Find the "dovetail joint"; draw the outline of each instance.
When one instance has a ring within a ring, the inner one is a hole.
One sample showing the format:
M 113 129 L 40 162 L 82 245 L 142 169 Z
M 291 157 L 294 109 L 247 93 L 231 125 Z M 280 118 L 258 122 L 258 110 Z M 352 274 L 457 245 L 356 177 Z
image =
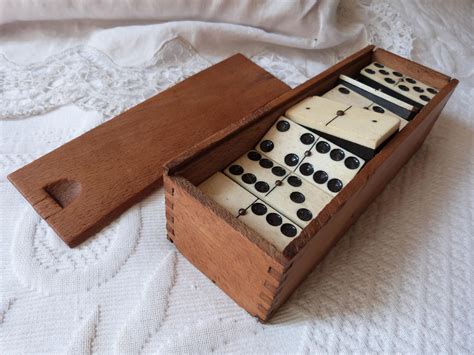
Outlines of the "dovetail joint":
M 272 298 L 263 292 L 262 291 L 259 295 L 259 298 L 265 302 L 268 306 L 269 308 L 271 305 L 273 300 L 272 299 Z
M 279 272 L 275 269 L 270 266 L 267 271 L 268 274 L 274 279 L 279 282 L 280 281 L 282 277 L 282 273 Z
M 257 308 L 265 315 L 264 319 L 266 316 L 270 311 L 271 310 L 266 308 L 266 307 L 259 303 L 257 306 Z
M 281 290 L 282 285 L 288 274 L 286 273 L 291 265 L 285 269 L 283 273 L 274 268 L 270 266 L 267 268 L 268 278 L 264 282 L 262 291 L 259 295 L 259 302 L 257 305 L 258 309 L 265 314 L 265 317 L 268 317 L 271 312 L 273 307 L 272 307 L 279 298 L 279 294 Z
M 174 225 L 175 221 L 175 217 L 173 213 L 174 207 L 172 196 L 174 196 L 175 192 L 174 186 L 173 188 L 172 186 L 171 190 L 167 190 L 167 192 L 165 196 L 166 212 L 167 221 L 166 226 L 168 233 L 168 239 L 173 242 L 173 239 L 172 239 L 175 235 Z
M 171 224 L 167 223 L 166 227 L 169 234 L 171 234 L 173 236 L 175 235 L 174 231 L 174 227 Z

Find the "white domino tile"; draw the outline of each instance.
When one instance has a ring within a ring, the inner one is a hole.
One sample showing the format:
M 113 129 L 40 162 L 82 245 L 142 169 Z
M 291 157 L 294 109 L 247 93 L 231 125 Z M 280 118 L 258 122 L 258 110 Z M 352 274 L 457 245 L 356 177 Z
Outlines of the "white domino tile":
M 400 124 L 399 118 L 391 115 L 373 112 L 322 97 L 313 96 L 305 99 L 285 112 L 286 116 L 297 123 L 324 133 L 356 143 L 372 149 L 375 149 L 394 133 L 398 131 Z
M 333 143 L 321 138 L 311 150 L 311 154 L 304 159 L 296 172 L 300 176 L 329 194 L 335 195 L 344 188 L 362 167 L 365 161 Z
M 266 203 L 277 209 L 300 227 L 303 228 L 314 218 L 318 215 L 321 210 L 330 202 L 332 196 L 326 192 L 310 183 L 296 174 L 290 174 L 282 183 L 263 198 Z
M 427 104 L 438 92 L 438 90 L 388 67 L 380 63 L 375 62 L 362 69 L 360 73 L 364 76 L 374 81 L 391 89 L 408 98 L 409 98 L 422 105 Z
M 277 211 L 261 200 L 258 200 L 246 210 L 245 214 L 239 216 L 238 219 L 258 233 L 265 239 L 274 245 L 277 249 L 281 251 L 296 237 L 300 234 L 301 228 L 287 218 L 281 213 Z
M 350 77 L 344 75 L 340 75 L 339 78 L 340 80 L 349 84 L 355 86 L 372 95 L 374 95 L 384 100 L 392 103 L 395 105 L 408 111 L 415 111 L 416 108 L 409 104 L 396 98 L 384 93 L 369 86 L 361 82 Z
M 337 111 L 347 111 L 352 105 L 331 100 L 330 100 L 316 96 L 312 96 L 306 98 L 290 108 L 286 111 L 285 116 L 291 119 L 291 120 L 307 127 L 319 129 L 329 124 L 336 116 Z
M 278 250 L 282 251 L 291 240 L 300 234 L 301 229 L 298 225 L 287 218 L 284 215 L 253 195 L 234 181 L 229 178 L 221 172 L 217 172 L 198 186 L 199 189 L 268 241 L 274 245 Z
M 423 105 L 426 105 L 439 91 L 419 81 L 409 77 L 405 76 L 403 81 L 400 81 L 396 86 L 397 90 L 402 94 Z
M 260 198 L 264 197 L 273 187 L 274 189 L 276 183 L 281 182 L 290 171 L 270 159 L 259 152 L 253 150 L 248 152 L 228 166 L 224 171 L 227 176 L 249 191 L 253 194 Z
M 239 216 L 239 210 L 244 209 L 251 205 L 257 198 L 249 192 L 220 172 L 217 172 L 198 186 L 199 189 L 235 216 Z
M 319 136 L 311 132 L 292 121 L 284 117 L 281 117 L 264 136 L 261 141 L 257 144 L 256 149 L 278 163 L 290 170 L 294 170 L 304 157 L 304 153 L 316 142 Z
M 389 88 L 393 89 L 399 81 L 403 78 L 403 74 L 390 68 L 386 67 L 382 63 L 373 62 L 366 67 L 362 69 L 360 73 L 370 79 Z
M 341 102 L 358 108 L 365 109 L 378 113 L 382 113 L 393 116 L 400 120 L 400 129 L 404 128 L 408 122 L 408 121 L 400 117 L 395 113 L 373 102 L 365 97 L 345 86 L 340 84 L 330 90 L 321 97 L 335 101 Z
M 372 101 L 357 93 L 351 90 L 343 85 L 340 84 L 335 87 L 321 96 L 330 100 L 339 102 L 344 103 L 348 105 L 357 107 L 362 108 L 369 108 L 373 103 Z

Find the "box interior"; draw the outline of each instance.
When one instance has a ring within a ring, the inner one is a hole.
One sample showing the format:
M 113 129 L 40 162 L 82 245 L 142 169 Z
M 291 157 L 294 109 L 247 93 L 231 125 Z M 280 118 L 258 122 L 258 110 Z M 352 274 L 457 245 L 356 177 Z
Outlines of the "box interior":
M 339 70 L 321 74 L 298 87 L 288 94 L 286 94 L 270 103 L 271 108 L 255 115 L 249 119 L 243 121 L 240 126 L 229 129 L 229 133 L 206 147 L 177 167 L 170 175 L 179 176 L 187 180 L 195 187 L 215 173 L 222 170 L 249 150 L 253 149 L 278 118 L 284 114 L 286 110 L 308 96 L 321 95 L 336 86 L 339 75 L 343 74 L 352 77 L 359 73 L 361 69 L 374 61 L 379 62 L 423 82 L 440 90 L 446 86 L 451 79 L 444 75 L 381 49 L 376 49 Z M 321 212 L 320 215 L 330 208 L 333 213 L 344 203 L 337 195 Z M 377 156 L 370 161 L 359 171 L 358 175 L 363 175 L 366 170 L 376 168 L 377 158 L 387 147 L 386 145 Z M 414 125 L 419 115 L 418 113 L 403 131 L 403 135 L 410 134 L 410 125 Z M 309 230 L 310 224 L 294 240 L 300 237 Z M 339 194 L 354 182 L 352 180 Z M 391 141 L 396 141 L 401 131 Z

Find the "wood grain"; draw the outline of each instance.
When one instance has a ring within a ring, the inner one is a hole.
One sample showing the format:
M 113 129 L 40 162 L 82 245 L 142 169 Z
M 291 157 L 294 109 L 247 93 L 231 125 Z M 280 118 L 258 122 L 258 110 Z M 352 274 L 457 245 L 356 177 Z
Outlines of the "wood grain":
M 88 132 L 11 174 L 7 177 L 63 240 L 70 246 L 75 246 L 99 230 L 128 208 L 162 184 L 163 164 L 180 153 L 240 119 L 288 90 L 288 86 L 241 55 L 236 55 L 199 73 L 134 107 L 106 123 Z
M 248 237 L 254 232 L 211 199 L 207 199 L 204 194 L 197 189 L 184 178 L 165 176 L 166 190 L 166 207 L 172 217 L 168 219 L 168 237 L 188 260 L 206 275 L 241 306 L 253 315 L 263 319 L 267 318 L 278 282 L 274 275 L 280 275 L 283 270 L 282 264 L 267 253 Z M 199 213 L 189 213 L 189 211 L 199 211 Z

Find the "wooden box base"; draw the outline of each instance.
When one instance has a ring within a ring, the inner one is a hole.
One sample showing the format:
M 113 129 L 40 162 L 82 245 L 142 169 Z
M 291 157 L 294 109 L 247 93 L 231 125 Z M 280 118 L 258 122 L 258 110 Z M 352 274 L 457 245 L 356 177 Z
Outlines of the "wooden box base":
M 293 90 L 285 93 L 246 117 L 177 157 L 166 166 L 164 180 L 166 192 L 166 204 L 168 237 L 185 257 L 251 314 L 264 321 L 282 304 L 345 232 L 357 219 L 422 144 L 456 86 L 458 81 L 381 49 L 368 46 Z M 320 213 L 281 253 L 276 248 L 200 191 L 196 186 L 217 171 L 224 169 L 227 165 L 253 147 L 276 120 L 287 109 L 308 96 L 322 94 L 334 86 L 340 74 L 353 76 L 372 61 L 378 61 L 438 89 L 439 93 L 429 102 L 403 130 L 396 135 Z

